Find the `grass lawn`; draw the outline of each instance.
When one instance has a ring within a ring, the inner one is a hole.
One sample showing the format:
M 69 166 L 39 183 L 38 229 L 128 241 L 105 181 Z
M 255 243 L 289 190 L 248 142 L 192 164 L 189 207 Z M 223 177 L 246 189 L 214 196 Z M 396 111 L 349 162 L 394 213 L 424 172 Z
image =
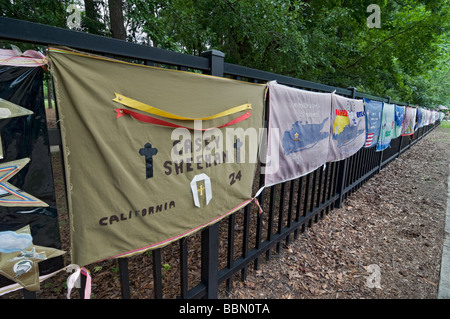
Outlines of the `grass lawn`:
M 447 128 L 445 129 L 450 129 L 450 121 L 442 121 L 440 125 L 440 127 Z

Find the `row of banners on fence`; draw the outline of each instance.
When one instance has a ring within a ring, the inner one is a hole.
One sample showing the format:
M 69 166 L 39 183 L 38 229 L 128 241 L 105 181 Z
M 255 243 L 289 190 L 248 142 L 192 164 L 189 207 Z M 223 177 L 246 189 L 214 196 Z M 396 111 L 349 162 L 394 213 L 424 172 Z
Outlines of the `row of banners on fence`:
M 443 117 L 443 113 L 420 108 L 407 107 L 368 99 L 360 100 L 348 98 L 332 93 L 324 93 L 312 92 L 286 86 L 273 82 L 268 82 L 269 100 L 269 122 L 268 157 L 266 163 L 270 164 L 265 175 L 265 186 L 270 186 L 305 175 L 328 162 L 338 161 L 346 158 L 354 154 L 363 147 L 376 147 L 376 151 L 382 151 L 389 147 L 391 140 L 401 136 L 408 136 L 414 134 L 415 130 L 426 125 L 434 124 L 436 120 Z
M 354 154 L 366 144 L 366 117 L 365 104 L 372 105 L 372 101 L 352 99 L 329 93 L 317 93 L 292 88 L 275 83 L 257 84 L 204 75 L 143 66 L 65 49 L 52 48 L 49 52 L 60 118 L 69 193 L 69 208 L 72 224 L 72 257 L 75 264 L 84 265 L 106 258 L 127 256 L 150 249 L 157 248 L 209 225 L 245 206 L 255 198 L 254 180 L 258 159 L 265 164 L 265 187 L 306 174 L 328 162 L 341 160 Z M 371 141 L 381 149 L 388 147 L 395 126 L 395 105 L 383 103 L 378 112 L 370 111 Z M 413 134 L 416 109 L 405 107 L 403 120 L 397 122 L 402 126 L 401 135 Z M 267 149 L 264 156 L 259 153 L 264 136 L 265 101 L 269 103 Z
M 264 164 L 264 188 L 305 175 L 328 162 L 339 161 L 353 155 L 363 147 L 376 147 L 380 151 L 388 147 L 391 140 L 401 135 L 412 135 L 417 128 L 434 123 L 441 116 L 437 112 L 368 100 L 357 100 L 330 93 L 312 92 L 285 86 L 274 82 L 255 84 L 193 73 L 144 66 L 62 48 L 50 48 L 48 57 L 54 81 L 62 138 L 71 239 L 72 263 L 82 266 L 104 259 L 124 257 L 160 247 L 212 224 L 255 200 L 258 188 L 254 183 L 258 160 Z M 0 205 L 2 215 L 0 236 L 7 236 L 9 248 L 20 242 L 25 243 L 19 248 L 0 251 L 0 272 L 10 279 L 23 284 L 21 280 L 28 271 L 18 269 L 18 261 L 38 258 L 44 249 L 28 236 L 23 235 L 29 225 L 37 232 L 39 228 L 26 219 L 24 202 L 17 201 L 6 204 L 18 187 L 28 191 L 21 183 L 1 184 Z M 28 198 L 46 204 L 51 201 L 32 188 Z M 18 160 L 23 154 L 4 157 L 0 171 L 12 166 L 11 160 Z M 43 111 L 42 90 L 33 95 L 39 98 L 39 113 Z M 25 108 L 38 104 L 8 99 Z M 4 138 L 10 133 L 7 127 L 0 132 Z M 39 208 L 31 212 L 47 217 Z M 26 115 L 28 120 L 21 127 L 26 131 L 30 115 Z M 59 243 L 43 245 L 59 248 Z M 265 111 L 269 122 L 264 128 Z M 0 115 L 8 113 L 2 105 Z M 42 160 L 31 158 L 31 164 Z M 26 166 L 27 161 L 16 164 Z M 14 222 L 20 217 L 24 222 Z M 40 170 L 37 175 L 47 173 Z

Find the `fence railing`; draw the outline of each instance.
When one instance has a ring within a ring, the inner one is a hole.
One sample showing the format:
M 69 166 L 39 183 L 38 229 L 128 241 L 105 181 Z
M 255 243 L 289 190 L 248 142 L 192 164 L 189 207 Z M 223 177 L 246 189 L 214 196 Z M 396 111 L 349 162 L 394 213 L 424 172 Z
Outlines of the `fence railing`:
M 263 259 L 269 260 L 274 249 L 280 252 L 283 242 L 289 244 L 291 240 L 295 240 L 298 235 L 336 207 L 340 207 L 347 196 L 353 193 L 375 174 L 431 131 L 435 126 L 426 126 L 418 129 L 412 136 L 405 136 L 392 140 L 390 148 L 377 153 L 374 148 L 363 148 L 352 156 L 342 161 L 329 163 L 305 176 L 267 188 L 258 197 L 264 213 L 260 215 L 252 203 L 225 219 L 201 231 L 200 283 L 193 285 L 189 281 L 189 240 L 185 238 L 160 249 L 153 250 L 151 254 L 153 271 L 153 298 L 163 298 L 162 250 L 176 251 L 179 259 L 179 292 L 176 297 L 187 298 L 217 298 L 220 285 L 225 284 L 226 291 L 232 291 L 233 282 L 240 273 L 240 280 L 245 280 L 250 266 L 257 269 Z M 0 17 L 0 40 L 25 42 L 43 46 L 66 46 L 76 49 L 149 65 L 168 66 L 186 71 L 193 70 L 212 75 L 259 83 L 275 80 L 281 84 L 319 92 L 334 92 L 352 98 L 365 98 L 402 105 L 409 105 L 398 101 L 393 101 L 388 97 L 379 97 L 359 92 L 354 88 L 339 88 L 236 65 L 224 62 L 224 55 L 221 51 L 210 50 L 197 57 L 84 33 L 7 18 Z M 130 298 L 129 269 L 129 258 L 118 258 L 118 264 L 120 277 L 122 298 Z M 61 145 L 59 130 L 49 130 L 50 144 Z M 260 187 L 263 183 L 263 175 L 258 173 L 255 183 Z M 36 295 L 24 292 L 27 299 Z M 81 296 L 85 289 L 80 289 Z

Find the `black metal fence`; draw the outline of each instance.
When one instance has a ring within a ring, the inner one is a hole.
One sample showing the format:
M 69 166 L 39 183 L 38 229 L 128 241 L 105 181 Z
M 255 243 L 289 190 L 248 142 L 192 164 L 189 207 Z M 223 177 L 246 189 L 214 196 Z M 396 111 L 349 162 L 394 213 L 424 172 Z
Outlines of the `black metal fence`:
M 199 234 L 193 235 L 195 240 L 201 240 L 200 256 L 199 282 L 194 283 L 189 280 L 192 261 L 188 258 L 191 254 L 189 238 L 184 238 L 163 248 L 153 250 L 151 254 L 153 273 L 152 298 L 163 298 L 163 263 L 162 258 L 164 250 L 177 255 L 179 276 L 179 292 L 176 297 L 185 298 L 218 298 L 219 286 L 224 285 L 227 291 L 233 290 L 233 280 L 245 280 L 250 266 L 257 269 L 263 259 L 270 260 L 273 250 L 280 251 L 282 245 L 296 239 L 298 235 L 336 207 L 340 207 L 344 199 L 355 191 L 386 165 L 430 132 L 435 126 L 426 126 L 417 130 L 414 135 L 401 137 L 392 140 L 390 148 L 377 153 L 374 148 L 363 148 L 352 156 L 342 161 L 330 163 L 301 178 L 267 188 L 260 194 L 259 199 L 264 212 L 260 215 L 254 204 L 249 205 L 225 219 L 205 229 Z M 275 80 L 281 84 L 319 92 L 334 92 L 352 98 L 365 98 L 402 105 L 408 104 L 359 92 L 353 88 L 344 89 L 253 69 L 224 62 L 224 53 L 212 49 L 198 57 L 79 32 L 0 17 L 0 40 L 25 42 L 43 46 L 67 46 L 72 48 L 144 64 L 175 68 L 179 70 L 200 72 L 212 75 L 259 83 Z M 121 258 L 117 260 L 120 277 L 122 298 L 130 298 L 129 258 Z M 50 130 L 50 144 L 60 145 L 59 130 Z M 255 180 L 255 189 L 263 184 L 263 175 L 259 174 Z M 28 298 L 36 295 L 26 293 Z M 80 289 L 81 296 L 84 289 Z

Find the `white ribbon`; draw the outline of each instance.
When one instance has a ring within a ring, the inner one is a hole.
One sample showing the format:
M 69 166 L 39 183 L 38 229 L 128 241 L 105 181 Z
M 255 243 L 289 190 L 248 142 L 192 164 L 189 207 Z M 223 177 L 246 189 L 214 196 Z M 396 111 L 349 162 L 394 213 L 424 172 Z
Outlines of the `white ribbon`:
M 72 264 L 67 267 L 66 271 L 69 272 L 73 271 L 75 268 L 75 272 L 70 275 L 67 280 L 67 286 L 68 290 L 67 295 L 67 299 L 70 299 L 70 295 L 73 288 L 81 288 L 80 281 L 80 277 L 82 269 L 86 274 L 86 283 L 84 295 L 84 299 L 90 299 L 91 291 L 91 279 L 90 275 L 88 271 L 85 267 L 80 268 L 78 265 L 74 265 Z
M 70 299 L 70 295 L 72 290 L 76 285 L 77 287 L 75 288 L 80 288 L 79 282 L 81 270 L 80 267 L 76 266 L 75 271 L 75 272 L 70 275 L 67 280 L 67 286 L 68 290 L 67 295 L 67 299 Z

